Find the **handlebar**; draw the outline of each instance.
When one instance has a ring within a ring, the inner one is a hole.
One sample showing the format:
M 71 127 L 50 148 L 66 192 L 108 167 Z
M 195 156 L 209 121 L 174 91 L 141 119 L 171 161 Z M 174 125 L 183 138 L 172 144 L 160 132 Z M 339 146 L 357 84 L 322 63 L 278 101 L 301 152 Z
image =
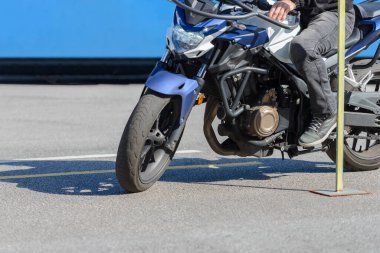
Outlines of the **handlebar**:
M 271 18 L 261 13 L 256 12 L 258 17 L 263 19 L 269 22 L 286 29 L 293 30 L 298 27 L 298 23 L 297 21 L 295 25 L 288 25 Z M 237 0 L 228 0 L 247 11 L 251 12 L 255 12 L 256 11 L 247 5 Z
M 225 15 L 214 14 L 201 11 L 193 8 L 183 3 L 178 0 L 168 0 L 173 2 L 178 6 L 193 13 L 210 18 L 220 19 L 227 20 L 240 20 L 250 18 L 256 16 L 258 16 L 258 13 L 251 13 L 237 16 Z
M 209 13 L 195 9 L 185 4 L 178 0 L 168 0 L 173 2 L 178 6 L 193 13 L 206 17 L 210 18 L 228 20 L 234 21 L 246 19 L 256 16 L 278 26 L 286 29 L 293 30 L 298 27 L 298 21 L 293 25 L 288 25 L 271 18 L 261 13 L 259 13 L 250 7 L 243 3 L 237 0 L 227 0 L 240 7 L 247 12 L 249 13 L 247 14 L 239 15 L 235 16 L 229 15 L 224 15 Z

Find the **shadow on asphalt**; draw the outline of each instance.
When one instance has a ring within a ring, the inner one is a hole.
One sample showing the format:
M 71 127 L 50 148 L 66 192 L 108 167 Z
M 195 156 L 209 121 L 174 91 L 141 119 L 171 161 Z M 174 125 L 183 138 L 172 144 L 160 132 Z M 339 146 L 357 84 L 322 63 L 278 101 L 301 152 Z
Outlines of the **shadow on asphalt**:
M 119 185 L 113 171 L 115 166 L 113 161 L 84 161 L 29 161 L 5 164 L 0 164 L 0 183 L 4 182 L 15 183 L 20 188 L 24 188 L 39 192 L 53 194 L 93 196 L 106 195 L 116 195 L 126 193 Z M 197 158 L 179 158 L 173 160 L 170 167 L 159 181 L 166 182 L 191 183 L 226 186 L 261 188 L 266 187 L 258 187 L 228 184 L 228 181 L 235 180 L 268 180 L 285 176 L 294 173 L 330 173 L 334 172 L 333 163 L 321 162 L 314 162 L 294 160 L 283 160 L 274 158 L 256 159 L 237 158 L 239 159 L 222 158 L 218 160 L 209 160 Z M 72 173 L 70 172 L 80 173 L 76 175 L 72 175 L 36 177 L 33 178 L 27 177 L 31 175 L 58 173 Z M 240 163 L 255 163 L 254 165 L 244 166 L 236 166 Z M 3 170 L 4 166 L 11 166 L 15 169 L 5 171 Z M 278 188 L 278 190 L 289 190 L 302 191 L 299 189 L 288 189 Z M 3 179 L 5 177 L 13 177 L 18 175 L 20 178 Z M 212 168 L 207 168 L 208 164 L 213 164 Z M 16 169 L 21 166 L 23 169 Z

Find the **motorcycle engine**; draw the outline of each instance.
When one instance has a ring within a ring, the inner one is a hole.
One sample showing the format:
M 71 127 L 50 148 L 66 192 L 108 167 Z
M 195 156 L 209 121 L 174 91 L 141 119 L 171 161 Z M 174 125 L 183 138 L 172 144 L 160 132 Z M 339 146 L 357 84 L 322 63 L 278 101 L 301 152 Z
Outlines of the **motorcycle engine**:
M 244 114 L 239 117 L 240 128 L 249 135 L 257 137 L 264 138 L 269 136 L 273 134 L 277 129 L 279 125 L 279 115 L 276 103 L 277 97 L 275 89 L 270 89 L 263 95 L 259 101 L 258 105 L 247 110 Z

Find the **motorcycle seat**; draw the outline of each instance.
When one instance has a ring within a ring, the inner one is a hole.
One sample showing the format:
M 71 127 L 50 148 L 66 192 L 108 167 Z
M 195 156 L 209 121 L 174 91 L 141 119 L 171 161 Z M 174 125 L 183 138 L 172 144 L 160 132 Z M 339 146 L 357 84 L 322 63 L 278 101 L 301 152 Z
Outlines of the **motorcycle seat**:
M 354 5 L 356 12 L 357 17 L 361 19 L 370 19 L 380 15 L 380 2 L 365 2 L 363 3 L 362 3 Z
M 362 36 L 361 33 L 360 29 L 359 29 L 356 27 L 355 27 L 351 35 L 346 41 L 346 49 L 348 49 L 358 42 L 359 42 Z M 328 58 L 336 54 L 337 54 L 337 50 L 334 49 L 323 55 L 324 58 Z

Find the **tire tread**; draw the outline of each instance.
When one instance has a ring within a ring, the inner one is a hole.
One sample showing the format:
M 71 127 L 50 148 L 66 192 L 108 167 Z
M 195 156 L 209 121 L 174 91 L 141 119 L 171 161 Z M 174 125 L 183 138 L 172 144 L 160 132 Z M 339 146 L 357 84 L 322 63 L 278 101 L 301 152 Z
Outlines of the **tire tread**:
M 132 113 L 122 135 L 117 154 L 115 171 L 117 178 L 121 186 L 128 192 L 134 193 L 144 191 L 149 188 L 154 183 L 144 184 L 140 181 L 138 176 L 139 172 L 140 154 L 148 134 L 159 113 L 169 102 L 171 98 L 158 94 L 145 94 L 139 101 Z

